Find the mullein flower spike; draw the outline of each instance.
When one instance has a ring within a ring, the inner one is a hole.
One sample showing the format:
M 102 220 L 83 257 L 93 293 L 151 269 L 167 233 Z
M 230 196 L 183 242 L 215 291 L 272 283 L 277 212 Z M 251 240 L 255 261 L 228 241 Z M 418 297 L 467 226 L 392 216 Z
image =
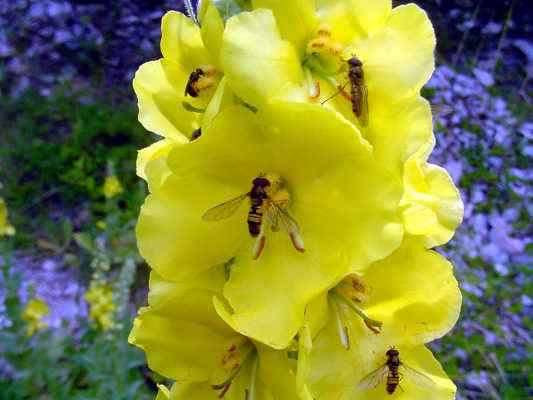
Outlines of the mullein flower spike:
M 138 153 L 137 174 L 147 181 L 150 192 L 141 210 L 136 232 L 139 250 L 152 269 L 147 307 L 140 309 L 128 340 L 145 351 L 149 367 L 175 382 L 170 388 L 161 385 L 156 399 L 298 399 L 309 400 L 387 398 L 391 394 L 408 398 L 453 399 L 456 389 L 425 345 L 447 333 L 457 321 L 462 298 L 450 263 L 430 248 L 449 242 L 462 218 L 463 208 L 459 194 L 445 170 L 427 162 L 434 145 L 431 109 L 419 92 L 433 71 L 435 36 L 426 13 L 413 4 L 393 8 L 388 0 L 297 1 L 257 0 L 250 2 L 231 0 L 203 0 L 196 21 L 172 10 L 162 18 L 161 59 L 143 64 L 136 73 L 133 85 L 139 101 L 139 122 L 163 138 Z

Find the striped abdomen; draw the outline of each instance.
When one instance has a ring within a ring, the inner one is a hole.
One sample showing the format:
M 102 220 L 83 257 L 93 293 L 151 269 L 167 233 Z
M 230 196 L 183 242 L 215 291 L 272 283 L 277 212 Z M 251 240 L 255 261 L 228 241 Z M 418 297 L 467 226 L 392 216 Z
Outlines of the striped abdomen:
M 363 96 L 364 96 L 362 87 L 363 83 L 362 73 L 362 69 L 360 70 L 351 70 L 349 73 L 351 102 L 352 104 L 352 110 L 354 114 L 358 117 L 360 117 L 362 113 L 363 101 Z
M 262 206 L 263 200 L 259 198 L 259 199 L 255 198 L 251 198 L 251 206 L 249 211 L 247 220 L 248 224 L 248 228 L 249 232 L 252 237 L 256 237 L 260 234 L 263 215 Z
M 397 370 L 398 369 L 389 369 L 389 372 L 387 377 L 386 388 L 388 394 L 393 394 L 400 381 L 399 374 Z
M 363 112 L 363 102 L 365 101 L 364 84 L 364 75 L 362 63 L 357 57 L 353 56 L 348 61 L 348 77 L 350 84 L 350 91 L 352 107 L 352 110 L 356 117 L 360 118 Z

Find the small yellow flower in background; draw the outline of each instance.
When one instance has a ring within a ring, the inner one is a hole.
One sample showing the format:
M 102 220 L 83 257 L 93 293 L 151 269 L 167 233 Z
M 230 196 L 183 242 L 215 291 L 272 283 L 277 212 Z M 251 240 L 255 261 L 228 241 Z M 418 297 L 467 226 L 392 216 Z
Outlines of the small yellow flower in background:
M 121 194 L 124 190 L 120 182 L 116 176 L 117 175 L 111 175 L 106 177 L 103 187 L 103 192 L 106 198 L 109 199 L 117 195 Z
M 9 224 L 8 217 L 8 211 L 5 203 L 3 199 L 1 197 L 0 199 L 0 236 L 5 236 L 3 235 L 11 236 L 15 234 L 15 230 L 14 227 Z
M 114 317 L 116 306 L 113 302 L 112 290 L 110 286 L 106 285 L 92 284 L 90 288 L 85 294 L 85 300 L 89 303 L 90 307 L 89 315 L 92 321 L 96 322 L 104 331 L 114 328 L 115 324 Z
M 106 222 L 102 220 L 99 220 L 96 222 L 96 226 L 98 229 L 105 230 L 107 226 Z
M 46 302 L 40 299 L 33 299 L 28 302 L 24 311 L 23 310 L 22 319 L 27 322 L 27 335 L 32 336 L 36 332 L 47 328 L 48 324 L 42 321 L 43 317 L 44 317 L 50 314 L 49 308 Z

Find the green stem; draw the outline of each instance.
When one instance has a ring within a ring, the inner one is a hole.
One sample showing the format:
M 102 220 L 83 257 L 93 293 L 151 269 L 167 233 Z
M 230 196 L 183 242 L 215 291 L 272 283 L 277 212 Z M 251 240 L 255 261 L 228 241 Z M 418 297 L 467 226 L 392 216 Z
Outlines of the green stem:
M 182 105 L 185 110 L 196 113 L 205 113 L 206 110 L 204 109 L 197 108 L 185 101 L 182 101 Z
M 455 68 L 459 59 L 461 55 L 467 39 L 468 38 L 470 33 L 471 27 L 466 29 L 462 37 L 458 47 L 454 56 L 452 59 L 452 66 Z M 474 23 L 477 19 L 478 14 L 480 10 L 483 0 L 480 0 L 477 5 L 472 17 L 472 22 Z
M 517 0 L 513 0 L 507 13 L 504 24 L 503 30 L 498 42 L 495 59 L 494 60 L 492 72 L 494 74 L 498 62 L 501 56 L 501 51 L 503 43 L 507 35 L 507 34 L 512 16 L 513 11 L 516 1 Z
M 198 25 L 199 25 L 199 21 L 198 20 L 192 4 L 191 0 L 183 0 L 187 13 L 192 20 Z

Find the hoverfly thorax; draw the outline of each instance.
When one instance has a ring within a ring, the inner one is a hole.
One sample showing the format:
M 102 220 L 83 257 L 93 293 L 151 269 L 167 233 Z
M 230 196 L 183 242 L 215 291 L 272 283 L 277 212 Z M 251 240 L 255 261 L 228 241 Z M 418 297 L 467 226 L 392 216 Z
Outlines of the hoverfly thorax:
M 264 249 L 266 241 L 266 227 L 270 226 L 272 233 L 283 228 L 288 234 L 295 249 L 300 252 L 304 252 L 305 250 L 296 220 L 291 216 L 287 210 L 290 200 L 289 192 L 284 187 L 283 180 L 276 173 L 261 174 L 252 180 L 252 186 L 250 191 L 207 210 L 202 217 L 205 221 L 215 221 L 224 219 L 233 215 L 245 199 L 249 199 L 250 207 L 247 216 L 248 233 L 256 240 L 253 249 L 253 259 L 258 259 Z
M 399 355 L 399 353 L 397 349 L 391 348 L 386 352 L 386 356 L 390 359 L 396 358 L 397 359 Z
M 185 88 L 185 96 L 198 97 L 202 95 L 207 92 L 210 92 L 210 89 L 215 88 L 218 83 L 220 79 L 220 73 L 214 66 L 210 65 L 204 65 L 194 69 L 190 74 L 187 82 Z

